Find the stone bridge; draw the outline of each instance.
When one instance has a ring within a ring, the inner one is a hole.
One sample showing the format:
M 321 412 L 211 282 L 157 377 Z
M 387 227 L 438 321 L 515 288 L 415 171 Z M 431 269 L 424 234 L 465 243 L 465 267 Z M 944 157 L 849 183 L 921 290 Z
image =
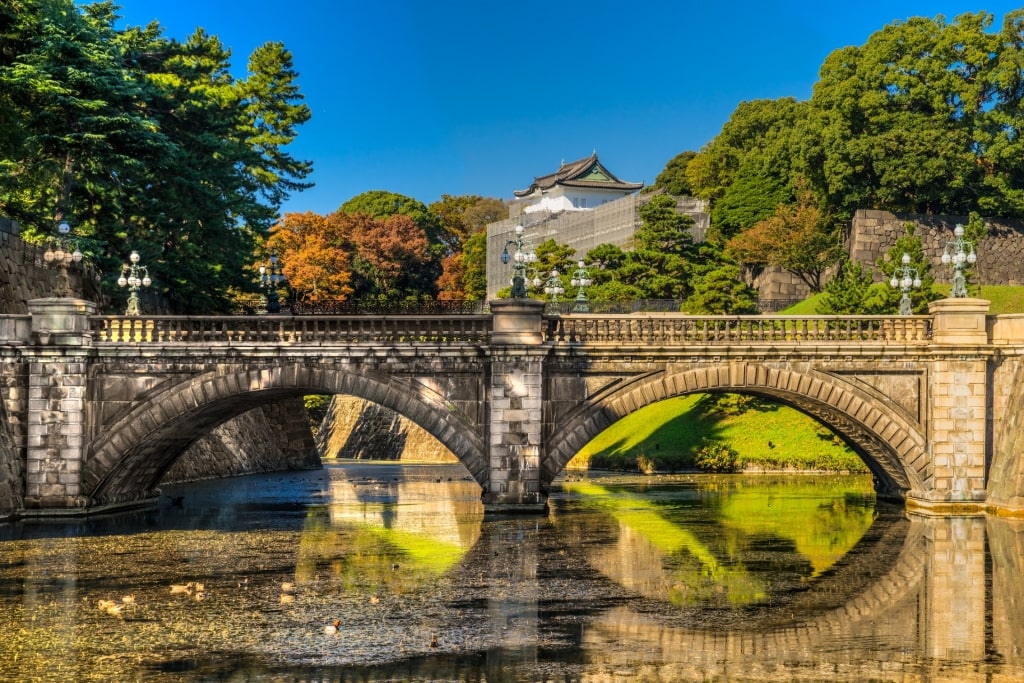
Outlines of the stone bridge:
M 152 500 L 162 475 L 190 445 L 218 425 L 251 409 L 308 394 L 349 394 L 383 405 L 417 423 L 455 453 L 481 487 L 488 511 L 543 511 L 551 482 L 582 445 L 623 416 L 664 398 L 696 392 L 731 392 L 763 396 L 813 416 L 842 437 L 870 467 L 880 496 L 904 499 L 909 507 L 936 512 L 1024 514 L 1021 426 L 1024 399 L 1024 316 L 988 316 L 988 302 L 976 299 L 941 299 L 926 316 L 699 316 L 660 314 L 544 316 L 541 301 L 495 300 L 488 315 L 418 316 L 250 316 L 214 317 L 96 315 L 95 304 L 79 299 L 30 300 L 29 314 L 0 316 L 0 371 L 5 421 L 23 462 L 25 514 L 59 514 L 137 505 Z

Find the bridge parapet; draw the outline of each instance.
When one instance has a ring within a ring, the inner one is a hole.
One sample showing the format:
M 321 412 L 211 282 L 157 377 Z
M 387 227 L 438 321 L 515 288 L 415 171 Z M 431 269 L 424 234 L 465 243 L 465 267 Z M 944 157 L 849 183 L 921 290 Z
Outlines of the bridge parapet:
M 491 331 L 491 315 L 430 316 L 400 315 L 391 316 L 359 315 L 333 317 L 317 316 L 93 316 L 90 322 L 95 341 L 99 343 L 136 343 L 231 344 L 271 343 L 303 345 L 350 344 L 482 344 L 488 341 Z
M 721 316 L 639 315 L 634 314 L 616 315 L 600 314 L 548 318 L 546 341 L 575 344 L 699 344 L 726 345 L 740 343 L 818 342 L 885 345 L 894 343 L 926 345 L 931 341 L 933 329 L 933 316 Z

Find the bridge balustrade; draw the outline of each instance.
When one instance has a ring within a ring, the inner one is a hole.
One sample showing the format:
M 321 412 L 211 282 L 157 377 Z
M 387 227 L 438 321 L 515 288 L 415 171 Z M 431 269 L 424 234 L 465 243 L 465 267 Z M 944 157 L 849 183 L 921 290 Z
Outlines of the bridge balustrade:
M 487 343 L 491 330 L 491 315 L 460 315 L 456 316 L 166 316 L 93 316 L 90 321 L 95 342 L 104 343 L 225 344 L 229 345 L 269 343 L 316 345 L 420 343 L 441 344 Z
M 697 344 L 715 344 L 803 342 L 866 344 L 927 344 L 932 337 L 932 316 L 778 316 L 652 316 L 608 315 L 574 315 L 564 317 L 548 316 L 545 334 L 545 341 L 575 344 L 645 344 L 674 345 L 690 343 Z

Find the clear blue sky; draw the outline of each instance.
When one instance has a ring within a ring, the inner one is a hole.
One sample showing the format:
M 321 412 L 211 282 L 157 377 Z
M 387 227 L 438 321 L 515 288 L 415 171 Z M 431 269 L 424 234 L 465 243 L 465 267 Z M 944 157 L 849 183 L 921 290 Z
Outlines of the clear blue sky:
M 994 29 L 1019 2 L 1000 0 L 852 1 L 631 2 L 627 0 L 558 1 L 420 0 L 277 0 L 121 0 L 122 26 L 160 21 L 166 36 L 184 39 L 200 26 L 231 48 L 233 72 L 243 76 L 249 53 L 265 41 L 281 41 L 293 53 L 299 84 L 313 115 L 289 151 L 314 163 L 314 188 L 292 196 L 283 210 L 329 213 L 353 196 L 369 190 L 389 190 L 431 203 L 445 194 L 473 194 L 504 199 L 566 162 L 597 153 L 608 168 L 624 180 L 651 183 L 670 158 L 687 149 L 698 150 L 717 134 L 736 106 L 744 100 L 785 97 L 808 99 L 824 58 L 836 48 L 864 44 L 871 33 L 909 16 L 947 17 L 985 10 L 995 15 Z

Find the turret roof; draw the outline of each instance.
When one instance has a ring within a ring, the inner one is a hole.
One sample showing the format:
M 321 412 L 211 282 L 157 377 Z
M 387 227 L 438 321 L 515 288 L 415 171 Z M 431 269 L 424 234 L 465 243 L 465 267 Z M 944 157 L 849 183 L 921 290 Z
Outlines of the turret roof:
M 634 191 L 643 188 L 643 182 L 634 183 L 622 181 L 601 164 L 595 151 L 591 156 L 568 163 L 563 162 L 556 172 L 545 176 L 535 177 L 534 181 L 528 189 L 514 191 L 514 196 L 519 197 L 525 197 L 539 190 L 548 190 L 556 185 L 597 189 L 607 189 L 625 191 Z

